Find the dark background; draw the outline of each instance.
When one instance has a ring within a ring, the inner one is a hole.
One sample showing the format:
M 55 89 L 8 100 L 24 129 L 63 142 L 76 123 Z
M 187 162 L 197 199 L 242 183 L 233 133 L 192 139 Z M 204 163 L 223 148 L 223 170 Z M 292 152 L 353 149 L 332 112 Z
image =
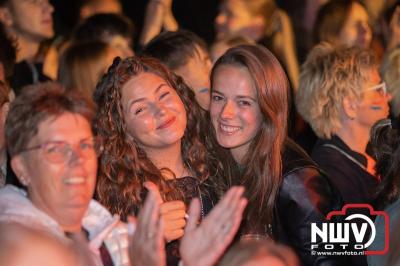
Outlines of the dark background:
M 218 11 L 218 6 L 219 0 L 173 0 L 173 11 L 175 16 L 181 27 L 192 31 L 196 33 L 206 40 L 209 44 L 214 38 L 214 19 Z M 55 8 L 54 15 L 55 28 L 57 34 L 65 34 L 73 28 L 79 16 L 78 11 L 80 0 L 51 0 L 51 2 Z M 135 40 L 136 40 L 142 26 L 146 5 L 149 0 L 120 0 L 125 14 L 132 19 L 136 29 Z
M 173 12 L 181 28 L 187 29 L 194 32 L 204 39 L 207 43 L 211 43 L 214 39 L 215 35 L 214 24 L 214 20 L 218 12 L 218 7 L 220 0 L 173 0 Z M 55 8 L 54 17 L 56 34 L 64 34 L 70 31 L 74 27 L 79 16 L 78 12 L 80 0 L 49 0 Z M 135 41 L 140 32 L 143 22 L 146 4 L 150 0 L 120 0 L 125 15 L 131 18 L 136 28 Z M 305 0 L 276 0 L 278 6 L 285 10 L 291 18 L 293 26 L 296 30 L 300 23 L 296 20 L 301 19 Z

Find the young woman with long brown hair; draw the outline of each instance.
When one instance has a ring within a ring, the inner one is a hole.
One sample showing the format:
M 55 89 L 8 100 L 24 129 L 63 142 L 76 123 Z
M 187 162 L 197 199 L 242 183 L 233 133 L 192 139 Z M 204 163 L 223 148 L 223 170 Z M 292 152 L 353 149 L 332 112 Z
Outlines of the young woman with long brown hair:
M 287 78 L 277 59 L 263 46 L 242 45 L 227 51 L 214 65 L 211 76 L 211 98 L 210 115 L 214 130 L 211 140 L 215 139 L 222 148 L 214 147 L 214 151 L 218 153 L 227 174 L 225 182 L 228 187 L 238 184 L 245 186 L 249 203 L 245 220 L 242 225 L 241 237 L 269 237 L 293 247 L 304 265 L 314 265 L 333 259 L 323 256 L 311 255 L 311 222 L 319 223 L 325 221 L 325 217 L 331 210 L 341 207 L 341 201 L 337 198 L 336 190 L 326 177 L 322 175 L 316 165 L 301 148 L 287 138 L 288 93 L 289 91 Z

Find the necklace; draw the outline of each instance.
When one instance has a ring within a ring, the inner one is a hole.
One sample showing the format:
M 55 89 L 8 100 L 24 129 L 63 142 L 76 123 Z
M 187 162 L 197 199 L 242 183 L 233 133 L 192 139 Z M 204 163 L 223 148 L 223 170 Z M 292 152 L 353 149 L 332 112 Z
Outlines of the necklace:
M 205 216 L 204 214 L 203 203 L 201 191 L 199 185 L 198 188 L 199 198 L 201 210 L 201 217 L 202 219 L 200 220 L 203 220 Z
M 325 144 L 322 146 L 328 147 L 334 149 L 338 151 L 347 158 L 356 164 L 360 167 L 367 172 L 368 172 L 367 168 L 352 156 L 347 153 L 338 147 L 332 144 Z

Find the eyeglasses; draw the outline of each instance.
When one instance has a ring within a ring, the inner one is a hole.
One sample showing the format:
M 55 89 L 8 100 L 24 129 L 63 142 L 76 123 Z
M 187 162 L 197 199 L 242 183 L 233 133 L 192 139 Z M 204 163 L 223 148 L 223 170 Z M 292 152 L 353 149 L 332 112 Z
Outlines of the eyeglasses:
M 378 92 L 380 96 L 385 96 L 387 93 L 386 83 L 384 82 L 383 82 L 379 84 L 368 88 L 362 91 L 363 92 L 373 91 L 377 91 Z
M 46 160 L 52 163 L 62 163 L 67 162 L 70 160 L 73 153 L 77 156 L 81 156 L 83 158 L 90 158 L 93 156 L 99 156 L 103 150 L 100 139 L 95 137 L 96 138 L 89 138 L 81 141 L 73 145 L 69 143 L 62 141 L 50 141 L 34 147 L 26 148 L 20 152 L 27 152 L 38 149 L 42 149 L 41 150 Z

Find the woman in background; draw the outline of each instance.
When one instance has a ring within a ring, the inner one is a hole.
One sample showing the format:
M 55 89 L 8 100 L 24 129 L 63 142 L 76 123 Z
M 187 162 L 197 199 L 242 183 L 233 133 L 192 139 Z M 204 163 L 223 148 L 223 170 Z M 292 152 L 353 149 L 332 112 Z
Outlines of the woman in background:
M 296 99 L 297 109 L 302 116 L 311 126 L 319 138 L 312 152 L 312 157 L 324 171 L 341 192 L 345 203 L 371 203 L 374 199 L 374 190 L 379 183 L 379 179 L 374 170 L 375 160 L 367 151 L 367 146 L 370 136 L 370 130 L 375 122 L 388 116 L 389 112 L 388 102 L 391 97 L 386 92 L 386 86 L 379 75 L 376 58 L 372 51 L 358 47 L 346 48 L 336 48 L 326 43 L 313 48 L 302 68 L 299 91 Z
M 84 95 L 91 98 L 98 82 L 103 74 L 107 71 L 108 67 L 112 64 L 114 58 L 119 55 L 112 47 L 102 42 L 95 41 L 93 42 L 79 42 L 73 43 L 63 51 L 60 57 L 58 79 L 62 85 L 63 84 L 66 89 L 70 89 L 79 90 Z

